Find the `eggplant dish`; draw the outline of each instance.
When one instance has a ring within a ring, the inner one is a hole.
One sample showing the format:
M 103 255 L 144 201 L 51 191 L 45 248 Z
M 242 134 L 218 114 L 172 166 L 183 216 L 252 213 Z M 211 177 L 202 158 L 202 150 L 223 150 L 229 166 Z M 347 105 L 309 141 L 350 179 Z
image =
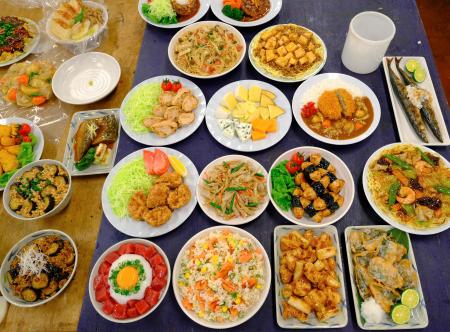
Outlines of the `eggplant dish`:
M 12 184 L 9 194 L 9 207 L 16 213 L 24 217 L 29 218 L 38 217 L 44 215 L 52 210 L 64 199 L 68 192 L 69 184 L 69 178 L 67 173 L 61 166 L 54 164 L 45 164 L 42 166 L 36 166 L 25 172 L 18 178 L 16 182 Z
M 17 296 L 28 302 L 34 302 L 38 300 L 44 300 L 56 294 L 66 284 L 74 269 L 75 257 L 75 251 L 71 243 L 57 235 L 50 235 L 40 237 L 30 242 L 19 251 L 12 261 L 9 269 L 6 274 L 6 278 L 11 288 Z

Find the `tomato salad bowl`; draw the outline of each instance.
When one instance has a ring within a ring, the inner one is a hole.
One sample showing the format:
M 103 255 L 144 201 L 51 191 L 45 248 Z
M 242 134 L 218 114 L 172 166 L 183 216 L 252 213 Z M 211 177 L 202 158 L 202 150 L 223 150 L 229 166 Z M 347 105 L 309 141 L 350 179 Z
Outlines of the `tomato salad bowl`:
M 107 249 L 99 258 L 92 269 L 89 281 L 89 294 L 91 302 L 95 309 L 103 318 L 116 323 L 131 323 L 143 318 L 155 311 L 166 295 L 170 278 L 170 265 L 167 257 L 161 248 L 150 241 L 142 239 L 130 239 L 119 242 Z

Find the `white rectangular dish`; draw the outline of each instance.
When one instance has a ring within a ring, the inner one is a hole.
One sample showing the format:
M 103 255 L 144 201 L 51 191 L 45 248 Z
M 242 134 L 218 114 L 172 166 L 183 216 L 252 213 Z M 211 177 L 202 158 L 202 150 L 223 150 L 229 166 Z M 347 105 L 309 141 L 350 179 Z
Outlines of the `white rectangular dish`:
M 119 118 L 119 109 L 104 109 L 98 110 L 76 112 L 73 116 L 71 122 L 64 155 L 63 159 L 63 163 L 69 170 L 72 176 L 82 176 L 100 174 L 107 174 L 113 168 L 116 156 L 120 138 L 120 134 L 121 128 Z M 108 165 L 92 165 L 82 171 L 76 169 L 74 164 L 74 152 L 73 148 L 75 135 L 81 122 L 90 119 L 106 116 L 112 114 L 116 117 L 118 124 L 118 134 L 117 139 L 114 143 L 112 150 L 110 159 Z
M 419 87 L 424 89 L 431 94 L 432 102 L 432 106 L 434 110 L 436 119 L 440 129 L 443 141 L 442 143 L 435 137 L 427 125 L 425 124 L 427 138 L 428 136 L 429 143 L 424 143 L 414 130 L 409 121 L 397 96 L 394 91 L 390 80 L 387 59 L 390 58 L 394 58 L 394 56 L 388 56 L 383 58 L 383 67 L 396 122 L 399 135 L 401 142 L 417 143 L 418 144 L 430 146 L 446 146 L 450 145 L 450 140 L 449 135 L 442 112 L 441 108 L 439 104 L 432 80 L 430 76 L 426 60 L 424 57 L 403 56 L 399 67 L 404 68 L 406 62 L 411 59 L 415 59 L 426 72 L 426 79 L 421 83 L 416 83 Z M 393 62 L 391 67 L 395 74 L 401 79 L 401 77 L 396 68 L 394 62 Z
M 297 225 L 281 225 L 274 228 L 274 268 L 275 274 L 274 278 L 275 282 L 276 314 L 277 323 L 281 328 L 292 329 L 315 329 L 338 328 L 342 328 L 346 326 L 348 322 L 346 294 L 344 283 L 342 260 L 338 234 L 336 227 L 331 225 L 319 228 L 310 228 Z M 295 230 L 299 231 L 312 230 L 316 236 L 321 233 L 325 233 L 330 235 L 336 250 L 336 270 L 337 276 L 341 285 L 339 291 L 341 298 L 341 311 L 337 316 L 333 317 L 326 322 L 320 322 L 316 317 L 314 313 L 311 313 L 307 322 L 302 322 L 294 318 L 287 320 L 282 317 L 282 306 L 283 298 L 281 294 L 282 284 L 280 277 L 280 266 L 279 268 L 281 248 L 280 247 L 280 241 L 281 237 Z
M 353 299 L 358 326 L 362 329 L 367 330 L 393 330 L 426 328 L 428 325 L 428 316 L 425 303 L 420 281 L 420 276 L 417 267 L 410 239 L 409 234 L 405 232 L 408 239 L 409 245 L 407 257 L 410 261 L 412 266 L 418 277 L 416 290 L 419 294 L 420 300 L 419 304 L 415 308 L 411 310 L 411 317 L 408 323 L 401 325 L 395 324 L 390 317 L 386 317 L 380 324 L 367 323 L 361 315 L 360 302 L 361 304 L 361 298 L 355 284 L 354 275 L 354 268 L 349 238 L 351 230 L 376 229 L 387 231 L 395 228 L 388 225 L 375 225 L 373 226 L 350 226 L 345 229 L 345 239 L 347 256 Z

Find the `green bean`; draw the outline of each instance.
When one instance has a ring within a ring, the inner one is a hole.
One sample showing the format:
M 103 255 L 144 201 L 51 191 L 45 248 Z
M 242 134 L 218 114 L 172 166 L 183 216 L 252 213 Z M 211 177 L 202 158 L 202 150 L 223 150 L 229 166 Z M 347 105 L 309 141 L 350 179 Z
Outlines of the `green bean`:
M 208 203 L 213 207 L 219 210 L 222 210 L 221 206 L 219 204 L 212 202 Z
M 433 160 L 424 153 L 421 149 L 417 148 L 418 152 L 419 152 L 422 159 L 426 162 L 432 166 L 436 166 Z
M 257 207 L 259 204 L 256 202 L 250 202 L 245 205 L 248 207 Z
M 414 168 L 409 164 L 404 161 L 400 158 L 394 155 L 390 154 L 385 154 L 384 157 L 390 160 L 400 167 L 401 168 L 405 170 L 410 170 Z
M 225 188 L 225 191 L 240 191 L 247 190 L 247 187 L 239 186 L 237 187 L 229 187 Z
M 436 190 L 441 193 L 446 195 L 450 195 L 450 187 L 442 186 L 443 185 L 439 185 L 435 187 Z
M 240 164 L 231 169 L 231 173 L 235 173 L 235 172 L 239 171 L 240 168 L 243 168 L 241 167 L 245 164 L 243 163 Z
M 414 216 L 415 214 L 415 210 L 413 206 L 414 205 L 409 204 L 405 204 L 403 205 L 402 206 L 402 207 L 406 212 L 408 216 Z
M 390 186 L 389 190 L 388 201 L 388 205 L 390 206 L 394 205 L 394 204 L 396 200 L 396 196 L 400 188 L 401 187 L 400 182 L 396 181 Z
M 260 177 L 264 177 L 264 174 L 258 172 L 254 174 L 256 175 L 254 176 Z
M 230 214 L 233 212 L 233 208 L 236 194 L 236 192 L 235 192 L 232 197 L 230 204 L 230 206 L 226 209 L 225 214 L 229 215 Z

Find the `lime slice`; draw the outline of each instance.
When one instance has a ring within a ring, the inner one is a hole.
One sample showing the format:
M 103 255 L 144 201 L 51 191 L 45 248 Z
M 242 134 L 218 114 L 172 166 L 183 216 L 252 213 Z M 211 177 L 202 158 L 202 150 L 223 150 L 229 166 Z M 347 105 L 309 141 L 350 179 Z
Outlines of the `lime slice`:
M 407 289 L 402 293 L 401 298 L 401 302 L 404 306 L 405 305 L 411 309 L 415 308 L 419 303 L 420 298 L 418 292 L 414 289 Z
M 184 177 L 187 175 L 187 170 L 184 164 L 175 156 L 169 155 L 168 157 L 170 164 L 174 170 L 175 172 Z
M 426 73 L 424 69 L 420 68 L 418 68 L 414 71 L 413 76 L 415 81 L 419 83 L 423 82 L 424 81 L 426 77 Z
M 413 73 L 416 69 L 420 67 L 419 63 L 416 60 L 412 59 L 411 59 L 406 62 L 405 67 L 408 72 Z
M 407 306 L 402 304 L 397 304 L 399 305 L 395 305 L 391 312 L 391 317 L 395 324 L 405 324 L 409 321 L 411 313 L 411 310 Z

